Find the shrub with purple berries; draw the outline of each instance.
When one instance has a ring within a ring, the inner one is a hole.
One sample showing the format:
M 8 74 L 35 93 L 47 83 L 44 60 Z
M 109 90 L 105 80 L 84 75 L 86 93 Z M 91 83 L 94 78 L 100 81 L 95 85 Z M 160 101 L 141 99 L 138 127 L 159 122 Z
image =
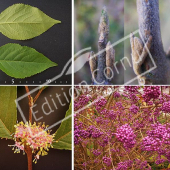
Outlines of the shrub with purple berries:
M 100 170 L 149 170 L 162 168 L 166 169 L 170 163 L 170 96 L 168 93 L 170 89 L 158 86 L 147 86 L 143 87 L 135 86 L 125 86 L 123 89 L 115 88 L 108 86 L 89 86 L 88 90 L 84 93 L 82 92 L 80 96 L 75 101 L 75 110 L 76 114 L 74 118 L 74 148 L 75 170 L 83 169 Z M 82 107 L 84 110 L 79 111 Z

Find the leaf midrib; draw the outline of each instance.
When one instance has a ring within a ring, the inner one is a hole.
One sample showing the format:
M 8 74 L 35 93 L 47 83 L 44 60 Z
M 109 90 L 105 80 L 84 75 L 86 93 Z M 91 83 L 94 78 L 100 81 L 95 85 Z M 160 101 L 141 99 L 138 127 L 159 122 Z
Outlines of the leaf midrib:
M 11 133 L 7 127 L 5 125 L 2 120 L 1 118 L 0 121 L 3 125 L 5 129 L 9 132 L 10 135 Z
M 60 143 L 67 144 L 67 145 L 71 145 L 72 144 L 64 141 L 60 141 Z M 57 146 L 57 142 L 55 144 L 54 142 L 54 146 L 56 144 Z M 61 148 L 61 147 L 60 146 L 60 148 Z
M 5 60 L 0 60 L 0 63 L 5 62 L 16 62 L 29 63 L 34 63 L 43 64 L 47 64 L 47 62 L 42 62 L 44 63 L 38 62 L 30 61 L 32 62 L 24 61 L 17 61 Z
M 0 22 L 0 25 L 7 24 L 36 24 L 49 23 L 61 23 L 61 21 L 51 22 L 53 21 L 49 22 L 51 21 L 47 22 L 46 21 L 44 22 Z
M 61 141 L 62 137 L 63 138 L 72 132 L 73 131 L 69 131 L 69 132 L 57 139 L 58 140 L 54 139 L 58 142 Z

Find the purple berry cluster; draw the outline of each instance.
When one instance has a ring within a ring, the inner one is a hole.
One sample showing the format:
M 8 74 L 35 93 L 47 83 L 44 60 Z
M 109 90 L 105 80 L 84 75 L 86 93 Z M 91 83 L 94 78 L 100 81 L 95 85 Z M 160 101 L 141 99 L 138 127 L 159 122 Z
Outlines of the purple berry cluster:
M 153 101 L 148 101 L 148 103 L 147 104 L 151 106 L 152 104 L 153 106 Z
M 104 136 L 103 134 L 102 140 L 99 140 L 98 143 L 100 146 L 104 147 L 108 145 L 109 140 L 108 136 Z
M 117 116 L 117 114 L 112 110 L 104 109 L 100 111 L 100 114 L 104 116 L 106 118 L 110 118 L 108 119 L 114 120 Z
M 161 86 L 145 86 L 143 90 L 144 92 L 143 97 L 145 102 L 147 102 L 151 100 L 151 99 L 155 99 L 159 98 L 160 94 L 161 94 L 160 87 Z
M 126 88 L 124 89 L 131 93 L 136 93 L 139 88 L 139 86 L 127 86 L 123 87 Z
M 108 115 L 107 117 L 111 120 L 112 120 L 116 119 L 117 115 L 113 110 L 109 110 Z
M 124 108 L 121 102 L 116 102 L 115 104 L 115 108 L 122 109 Z
M 114 92 L 113 96 L 114 94 L 114 98 L 119 98 L 121 96 L 120 93 L 116 92 Z
M 102 133 L 99 129 L 92 125 L 93 126 L 89 126 L 89 128 L 87 130 L 93 138 L 99 138 L 102 134 L 103 136 L 103 131 Z
M 106 105 L 107 101 L 104 97 L 98 97 L 96 101 L 95 102 L 96 109 L 99 113 L 101 109 Z
M 127 124 L 123 125 L 117 128 L 117 132 L 115 133 L 118 140 L 122 142 L 125 148 L 128 149 L 134 147 L 134 146 L 136 142 L 136 136 L 133 131 L 131 127 Z
M 129 160 L 128 161 L 120 162 L 117 164 L 117 166 L 116 170 L 126 170 L 132 166 L 133 161 Z
M 81 134 L 81 130 L 82 126 L 83 126 L 81 122 L 78 123 L 77 119 L 75 119 L 74 122 L 74 143 L 75 145 L 79 144 Z
M 130 112 L 135 114 L 139 111 L 139 107 L 133 104 L 132 105 L 129 109 Z
M 152 130 L 151 130 L 147 132 L 147 135 L 144 139 L 143 137 L 142 145 L 143 149 L 147 151 L 158 151 L 160 147 L 164 145 L 165 144 L 170 145 L 170 124 L 164 125 L 163 125 L 159 123 L 155 124 L 150 125 L 152 126 Z
M 74 106 L 75 110 L 79 108 L 83 107 L 88 104 L 88 103 L 91 98 L 91 96 L 86 95 L 82 95 L 78 98 L 79 99 L 74 101 Z
M 102 159 L 104 164 L 109 167 L 111 164 L 111 158 L 106 156 L 104 156 L 103 159 Z
M 153 129 L 147 132 L 147 136 L 144 138 L 143 139 L 141 145 L 142 150 L 147 151 L 155 151 L 160 155 L 158 156 L 164 155 L 170 162 L 170 147 L 169 149 L 170 143 L 170 124 L 165 124 L 163 125 L 159 123 L 155 124 L 152 124 L 151 126 L 152 128 Z
M 158 159 L 154 162 L 159 165 L 160 164 L 164 163 L 166 160 L 164 159 Z
M 140 87 L 138 86 L 126 86 L 125 85 L 124 90 L 126 93 L 123 94 L 123 96 L 128 98 L 129 99 L 134 103 L 138 103 L 137 102 L 139 99 L 137 95 L 138 93 L 138 91 Z
M 99 129 L 92 125 L 87 128 L 88 129 L 82 129 L 84 128 L 82 123 L 80 122 L 78 125 L 77 121 L 75 121 L 74 126 L 74 141 L 75 145 L 79 144 L 79 141 L 82 141 L 82 139 L 86 139 L 91 137 L 94 138 L 98 138 L 103 135 L 103 131 L 102 133 Z
M 151 167 L 148 167 L 147 161 L 142 161 L 138 159 L 133 160 L 136 162 L 137 169 L 138 168 L 142 170 L 151 170 Z
M 166 113 L 170 113 L 170 101 L 166 102 L 165 101 L 162 105 L 162 111 Z
M 94 150 L 92 152 L 95 156 L 99 156 L 101 153 L 102 152 L 98 149 Z

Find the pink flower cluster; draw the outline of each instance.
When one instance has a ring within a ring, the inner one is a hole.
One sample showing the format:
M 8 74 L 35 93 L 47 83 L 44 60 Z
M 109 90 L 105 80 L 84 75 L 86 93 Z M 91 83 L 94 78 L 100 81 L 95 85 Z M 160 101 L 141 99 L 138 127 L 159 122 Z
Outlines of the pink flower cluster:
M 115 133 L 118 140 L 121 141 L 126 149 L 134 147 L 134 146 L 136 142 L 136 136 L 133 131 L 131 127 L 127 124 L 126 124 L 124 125 L 123 125 L 117 128 L 117 132 Z
M 45 124 L 41 125 L 36 125 L 36 123 L 33 124 L 29 123 L 23 124 L 25 123 L 21 122 L 16 125 L 15 126 L 16 130 L 14 135 L 15 145 L 12 145 L 15 149 L 14 153 L 20 153 L 20 150 L 25 150 L 26 146 L 29 146 L 32 150 L 33 153 L 36 154 L 34 161 L 36 163 L 39 158 L 40 154 L 41 155 L 43 156 L 49 154 L 45 151 L 48 151 L 51 146 L 52 149 L 52 144 L 54 135 L 50 135 L 50 131 L 47 131 L 45 130 L 46 128 Z

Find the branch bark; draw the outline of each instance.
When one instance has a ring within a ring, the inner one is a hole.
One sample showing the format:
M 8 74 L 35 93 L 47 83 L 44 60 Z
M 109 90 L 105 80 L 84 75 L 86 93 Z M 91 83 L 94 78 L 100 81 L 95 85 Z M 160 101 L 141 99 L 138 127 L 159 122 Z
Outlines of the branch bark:
M 170 70 L 169 69 L 169 64 L 170 64 L 165 52 L 164 51 L 162 42 L 160 26 L 159 9 L 159 1 L 157 0 L 137 0 L 137 4 L 138 18 L 139 29 L 140 39 L 137 38 L 132 35 L 131 38 L 132 58 L 133 64 L 133 68 L 136 75 L 138 76 L 139 84 L 167 84 L 170 82 L 169 77 Z M 156 68 L 151 71 L 148 71 L 149 70 L 154 67 L 153 62 L 154 62 L 156 66 Z M 145 53 L 144 58 L 142 58 L 142 51 Z M 148 72 L 147 74 L 141 75 L 141 74 L 146 72 L 147 70 Z M 135 61 L 140 60 L 140 63 Z M 143 49 L 140 49 L 142 45 Z M 149 51 L 149 53 L 148 54 L 147 47 Z M 153 61 L 151 59 L 152 56 Z

